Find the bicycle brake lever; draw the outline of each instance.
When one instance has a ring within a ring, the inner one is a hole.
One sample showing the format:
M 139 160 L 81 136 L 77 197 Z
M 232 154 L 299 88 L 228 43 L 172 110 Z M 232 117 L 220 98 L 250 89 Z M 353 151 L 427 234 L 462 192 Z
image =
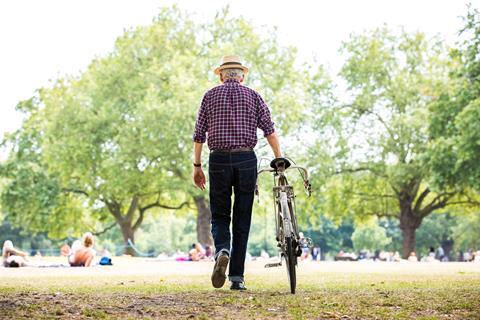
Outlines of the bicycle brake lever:
M 304 183 L 304 188 L 306 192 L 308 197 L 312 196 L 311 195 L 311 185 L 309 181 L 310 180 L 305 180 Z

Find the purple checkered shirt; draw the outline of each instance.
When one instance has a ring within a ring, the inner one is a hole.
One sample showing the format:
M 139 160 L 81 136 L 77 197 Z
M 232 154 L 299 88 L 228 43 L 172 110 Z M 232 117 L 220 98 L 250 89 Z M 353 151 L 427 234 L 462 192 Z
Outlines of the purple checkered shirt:
M 241 85 L 238 81 L 229 79 L 225 81 L 222 85 L 217 86 L 206 92 L 204 96 L 200 107 L 193 137 L 193 141 L 203 144 L 206 140 L 206 134 L 208 131 L 208 146 L 210 150 L 246 148 L 254 148 L 257 142 L 257 127 L 264 131 L 264 136 L 268 136 L 274 132 L 274 124 L 271 119 L 270 112 L 266 104 L 257 92 L 245 86 Z

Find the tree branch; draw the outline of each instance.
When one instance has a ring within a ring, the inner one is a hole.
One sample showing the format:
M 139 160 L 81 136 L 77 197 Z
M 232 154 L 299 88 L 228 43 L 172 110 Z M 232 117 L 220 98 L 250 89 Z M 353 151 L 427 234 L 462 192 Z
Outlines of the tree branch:
M 420 208 L 421 205 L 425 198 L 430 192 L 429 188 L 427 187 L 420 195 L 417 200 L 414 207 L 414 212 L 417 212 Z
M 152 208 L 157 207 L 163 208 L 166 209 L 177 210 L 189 204 L 189 202 L 184 202 L 178 206 L 170 206 L 159 203 L 159 201 L 160 193 L 157 198 L 156 202 L 150 204 L 143 207 L 138 206 L 139 212 L 139 216 L 133 226 L 133 230 L 137 230 L 143 222 L 146 211 Z
M 369 110 L 365 110 L 366 112 L 375 116 L 383 125 L 393 140 L 397 140 L 395 139 L 395 135 L 392 129 L 388 126 L 386 121 L 378 114 L 375 112 Z
M 465 200 L 457 201 L 453 202 L 449 202 L 448 201 L 447 206 L 451 205 L 464 204 L 468 204 L 474 206 L 480 206 L 480 201 L 475 200 L 470 197 L 470 196 L 466 194 L 461 194 L 467 199 Z
M 161 204 L 158 200 L 155 202 L 150 204 L 145 206 L 146 207 L 140 207 L 139 210 L 141 211 L 145 211 L 154 207 L 164 208 L 165 209 L 176 210 L 180 209 L 186 205 L 187 205 L 190 203 L 186 201 L 181 204 L 178 206 L 170 206 Z
M 102 201 L 108 206 L 109 211 L 115 218 L 118 223 L 122 222 L 124 218 L 121 213 L 119 204 L 114 200 L 110 201 L 105 199 L 105 200 Z
M 371 168 L 367 167 L 359 167 L 357 168 L 348 168 L 340 170 L 338 170 L 333 173 L 333 175 L 337 175 L 347 173 L 354 173 L 364 171 L 372 171 Z
M 145 212 L 145 210 L 139 210 L 139 216 L 137 220 L 134 224 L 132 228 L 134 231 L 138 229 L 142 223 L 144 218 Z
M 78 189 L 70 188 L 62 188 L 62 191 L 66 193 L 73 193 L 82 194 L 88 197 L 89 197 L 89 195 L 86 191 Z
M 117 225 L 117 222 L 116 222 L 112 223 L 112 224 L 101 231 L 93 232 L 91 233 L 95 236 L 98 236 L 102 234 L 103 234 Z
M 466 200 L 468 201 L 464 201 L 448 202 L 446 205 L 446 206 L 462 204 L 469 204 L 475 206 L 480 206 L 480 202 L 474 201 L 470 201 Z
M 134 213 L 136 210 L 138 205 L 138 201 L 139 199 L 137 195 L 135 195 L 132 199 L 126 215 L 127 219 L 130 220 L 133 218 Z
M 364 197 L 373 198 L 391 198 L 396 199 L 398 198 L 394 195 L 386 194 L 375 194 L 361 193 L 351 192 L 352 195 Z
M 455 194 L 453 193 L 442 193 L 438 195 L 430 202 L 430 203 L 420 210 L 418 212 L 422 218 L 426 216 L 435 210 L 442 208 L 443 208 L 447 205 L 447 201 Z
M 391 138 L 395 140 L 394 137 L 394 131 L 390 128 L 385 120 L 377 113 L 373 111 L 367 109 L 367 110 L 356 107 L 352 104 L 349 104 L 341 106 L 341 109 L 346 108 L 354 109 L 358 109 L 362 111 L 372 115 L 376 117 L 382 124 L 385 128 L 391 137 Z

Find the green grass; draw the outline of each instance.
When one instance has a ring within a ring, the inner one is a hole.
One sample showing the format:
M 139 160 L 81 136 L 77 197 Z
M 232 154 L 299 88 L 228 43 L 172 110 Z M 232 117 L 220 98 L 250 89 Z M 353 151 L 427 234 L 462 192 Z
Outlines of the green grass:
M 438 272 L 434 274 L 423 273 L 360 273 L 312 272 L 301 274 L 298 279 L 298 291 L 296 295 L 289 294 L 286 279 L 282 270 L 270 273 L 250 274 L 246 283 L 249 290 L 245 292 L 230 292 L 227 285 L 219 291 L 211 288 L 208 275 L 149 275 L 107 276 L 77 275 L 41 276 L 35 275 L 22 277 L 1 276 L 0 295 L 1 317 L 20 319 L 49 319 L 70 318 L 83 319 L 152 318 L 185 319 L 354 319 L 480 319 L 480 272 Z

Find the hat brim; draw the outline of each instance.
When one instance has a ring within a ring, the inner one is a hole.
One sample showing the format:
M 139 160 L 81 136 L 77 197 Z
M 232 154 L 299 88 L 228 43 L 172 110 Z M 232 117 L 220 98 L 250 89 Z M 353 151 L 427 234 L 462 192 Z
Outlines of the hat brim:
M 217 75 L 219 75 L 222 70 L 227 69 L 242 69 L 245 75 L 249 72 L 249 69 L 247 67 L 240 65 L 224 65 L 215 69 L 214 72 Z

